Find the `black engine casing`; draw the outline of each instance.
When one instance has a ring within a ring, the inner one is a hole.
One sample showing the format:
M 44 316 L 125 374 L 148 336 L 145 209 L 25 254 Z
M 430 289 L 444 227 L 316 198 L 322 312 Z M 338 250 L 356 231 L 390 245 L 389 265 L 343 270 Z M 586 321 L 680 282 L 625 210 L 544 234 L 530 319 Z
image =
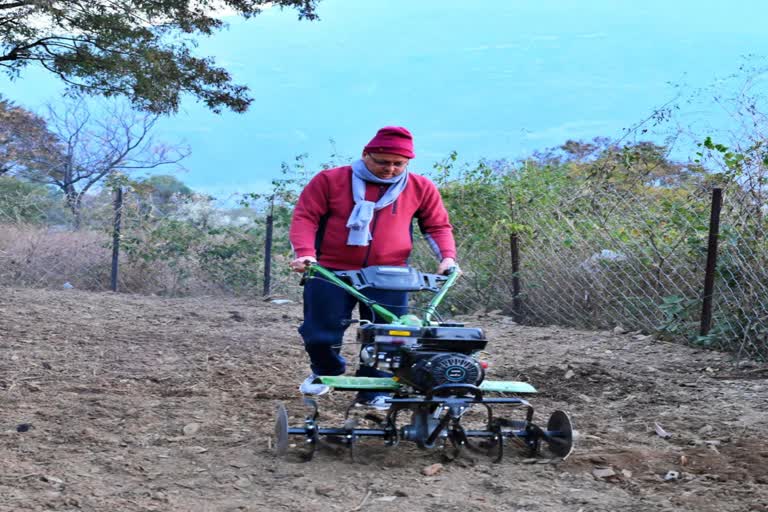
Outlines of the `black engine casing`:
M 429 390 L 441 385 L 460 384 L 469 384 L 477 386 L 481 383 L 484 377 L 484 370 L 478 361 L 472 356 L 459 353 L 440 353 L 432 354 L 426 353 L 412 365 L 407 376 L 409 383 L 422 390 Z
M 358 328 L 358 341 L 362 346 L 360 355 L 361 363 L 382 370 L 391 372 L 402 382 L 410 385 L 422 392 L 427 392 L 437 386 L 447 384 L 469 384 L 478 386 L 484 378 L 484 370 L 473 354 L 485 348 L 487 341 L 482 329 L 464 327 L 460 325 L 416 326 L 406 326 L 382 324 L 367 324 Z

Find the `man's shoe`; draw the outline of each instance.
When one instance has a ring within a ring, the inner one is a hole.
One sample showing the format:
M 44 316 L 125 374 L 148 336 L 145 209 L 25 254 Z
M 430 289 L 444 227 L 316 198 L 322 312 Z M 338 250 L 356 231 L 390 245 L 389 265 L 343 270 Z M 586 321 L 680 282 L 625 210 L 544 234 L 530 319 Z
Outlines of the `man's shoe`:
M 391 404 L 386 401 L 391 397 L 385 395 L 379 395 L 367 401 L 359 402 L 355 405 L 366 407 L 370 407 L 377 410 L 384 411 L 388 410 L 390 408 Z
M 304 394 L 311 395 L 324 395 L 330 391 L 330 386 L 320 383 L 313 382 L 319 377 L 313 373 L 312 373 L 302 382 L 299 388 L 300 392 Z

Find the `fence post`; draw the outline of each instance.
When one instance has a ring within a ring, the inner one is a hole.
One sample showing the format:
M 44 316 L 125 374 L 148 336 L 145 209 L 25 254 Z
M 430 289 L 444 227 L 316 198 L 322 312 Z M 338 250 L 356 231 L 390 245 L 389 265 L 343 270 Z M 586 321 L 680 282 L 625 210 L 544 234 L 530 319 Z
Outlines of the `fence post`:
M 112 248 L 111 288 L 112 292 L 117 292 L 118 282 L 118 269 L 121 223 L 121 218 L 123 199 L 123 191 L 121 186 L 119 186 L 115 189 L 114 204 L 113 239 Z
M 711 211 L 709 229 L 707 259 L 706 263 L 702 307 L 700 331 L 700 336 L 705 336 L 710 332 L 712 321 L 712 310 L 714 287 L 714 283 L 717 259 L 719 229 L 720 217 L 722 202 L 722 189 L 715 187 L 712 191 Z
M 510 235 L 510 244 L 512 271 L 512 276 L 513 302 L 512 300 L 513 317 L 514 321 L 518 323 L 522 322 L 522 306 L 520 294 L 520 285 L 519 270 L 520 258 L 517 232 Z
M 264 283 L 263 294 L 266 298 L 270 293 L 271 287 L 271 258 L 272 248 L 273 226 L 274 196 L 272 196 L 272 201 L 269 212 L 266 219 L 266 229 L 264 259 Z

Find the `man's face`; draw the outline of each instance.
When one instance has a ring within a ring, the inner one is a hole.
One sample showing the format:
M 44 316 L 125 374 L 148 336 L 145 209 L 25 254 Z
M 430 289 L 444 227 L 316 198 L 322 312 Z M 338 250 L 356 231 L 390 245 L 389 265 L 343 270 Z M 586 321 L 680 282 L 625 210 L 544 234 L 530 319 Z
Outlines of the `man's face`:
M 400 175 L 406 170 L 409 159 L 400 155 L 385 153 L 364 153 L 363 158 L 367 168 L 377 177 L 381 179 L 389 179 Z

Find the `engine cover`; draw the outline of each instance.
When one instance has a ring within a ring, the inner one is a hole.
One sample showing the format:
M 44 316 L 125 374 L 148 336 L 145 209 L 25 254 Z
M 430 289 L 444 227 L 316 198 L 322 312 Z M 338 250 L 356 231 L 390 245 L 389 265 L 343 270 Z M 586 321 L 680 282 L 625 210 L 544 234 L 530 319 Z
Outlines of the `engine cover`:
M 407 379 L 415 386 L 423 390 L 428 390 L 440 385 L 449 384 L 464 384 L 479 385 L 484 377 L 484 371 L 478 362 L 471 356 L 459 353 L 440 353 L 420 359 L 412 365 Z

